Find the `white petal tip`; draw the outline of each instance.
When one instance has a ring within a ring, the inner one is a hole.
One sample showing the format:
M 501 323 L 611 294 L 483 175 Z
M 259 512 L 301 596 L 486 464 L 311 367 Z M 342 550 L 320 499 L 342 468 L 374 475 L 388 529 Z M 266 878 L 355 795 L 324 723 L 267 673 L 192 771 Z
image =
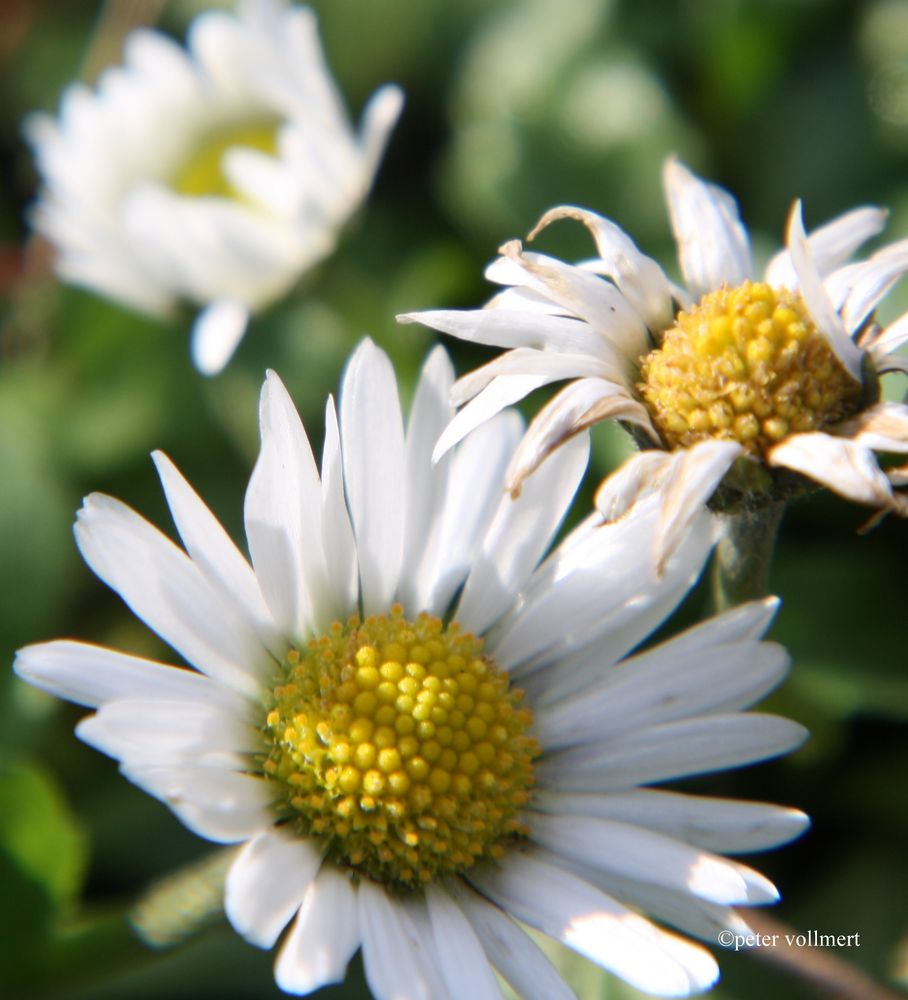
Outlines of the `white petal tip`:
M 222 371 L 234 353 L 248 326 L 249 312 L 247 307 L 235 301 L 223 300 L 209 304 L 197 317 L 192 332 L 191 352 L 194 365 L 201 374 L 212 377 Z
M 375 116 L 374 121 L 389 128 L 395 123 L 403 109 L 405 101 L 405 95 L 403 89 L 398 85 L 391 82 L 382 86 L 373 96 L 370 101 L 370 112 Z

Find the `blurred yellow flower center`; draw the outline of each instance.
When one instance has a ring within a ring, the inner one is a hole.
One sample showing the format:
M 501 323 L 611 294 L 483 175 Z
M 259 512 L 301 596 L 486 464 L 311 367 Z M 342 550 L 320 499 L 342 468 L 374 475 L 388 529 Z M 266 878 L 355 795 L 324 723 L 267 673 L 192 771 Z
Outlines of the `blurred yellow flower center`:
M 858 410 L 862 388 L 846 371 L 817 329 L 800 295 L 749 280 L 736 288 L 722 288 L 705 296 L 691 311 L 679 313 L 674 326 L 665 333 L 662 346 L 641 360 L 641 391 L 655 425 L 669 448 L 686 447 L 708 438 L 736 440 L 757 457 L 789 434 L 817 430 Z
M 271 121 L 262 123 L 248 123 L 229 127 L 210 133 L 179 168 L 171 179 L 171 186 L 177 193 L 192 197 L 222 197 L 241 201 L 244 197 L 233 185 L 224 173 L 223 162 L 225 154 L 232 148 L 241 147 L 258 151 L 270 155 L 276 155 L 278 126 Z
M 527 732 L 533 715 L 521 706 L 522 692 L 510 689 L 507 675 L 482 654 L 482 640 L 425 613 L 410 623 L 396 605 L 389 615 L 334 624 L 327 634 L 286 655 L 282 677 L 273 689 L 263 730 L 269 749 L 262 768 L 277 786 L 277 810 L 300 834 L 321 840 L 332 859 L 384 884 L 412 888 L 449 873 L 463 872 L 481 859 L 502 857 L 508 843 L 526 832 L 517 815 L 531 794 L 538 744 Z

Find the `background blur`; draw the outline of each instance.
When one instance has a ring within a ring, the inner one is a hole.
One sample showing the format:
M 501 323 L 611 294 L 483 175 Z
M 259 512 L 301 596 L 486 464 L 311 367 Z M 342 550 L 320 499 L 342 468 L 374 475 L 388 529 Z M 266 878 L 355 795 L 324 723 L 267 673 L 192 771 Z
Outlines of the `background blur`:
M 862 202 L 891 206 L 890 238 L 908 237 L 908 1 L 838 0 L 328 0 L 316 3 L 328 57 L 354 116 L 377 84 L 396 79 L 408 100 L 372 196 L 334 256 L 306 279 L 297 295 L 258 319 L 224 375 L 206 381 L 189 366 L 186 318 L 167 326 L 53 281 L 46 247 L 29 242 L 24 217 L 36 180 L 19 126 L 29 109 L 56 109 L 62 87 L 77 76 L 89 79 L 119 54 L 118 24 L 125 18 L 145 16 L 179 38 L 202 1 L 113 0 L 106 6 L 89 0 L 5 0 L 0 7 L 0 154 L 5 182 L 0 209 L 0 875 L 0 996 L 65 1000 L 272 997 L 271 957 L 248 946 L 219 919 L 179 947 L 151 952 L 137 943 L 121 919 L 154 880 L 209 853 L 209 846 L 184 830 L 165 808 L 117 776 L 115 764 L 79 743 L 71 732 L 81 712 L 16 683 L 7 667 L 18 645 L 67 635 L 165 658 L 171 655 L 79 561 L 69 526 L 83 494 L 97 489 L 121 497 L 169 531 L 171 526 L 147 453 L 165 449 L 239 539 L 243 492 L 257 449 L 257 396 L 265 367 L 274 367 L 290 387 L 312 436 L 319 442 L 323 404 L 355 342 L 367 331 L 391 354 L 407 389 L 433 337 L 417 326 L 397 327 L 394 313 L 428 307 L 480 305 L 490 294 L 481 271 L 504 240 L 524 235 L 547 207 L 562 203 L 582 204 L 617 220 L 648 251 L 676 271 L 659 179 L 662 158 L 671 151 L 736 193 L 763 259 L 777 246 L 791 199 L 802 195 L 809 227 Z M 829 496 L 799 502 L 787 514 L 772 576 L 784 603 L 773 634 L 793 652 L 794 672 L 769 706 L 810 726 L 814 739 L 792 759 L 690 784 L 700 790 L 795 804 L 811 813 L 815 826 L 799 843 L 753 862 L 779 884 L 784 900 L 774 915 L 800 930 L 860 935 L 860 946 L 839 953 L 881 980 L 908 982 L 908 732 L 908 685 L 904 637 L 908 525 L 889 519 L 866 536 L 856 534 L 869 512 Z M 806 987 L 757 958 L 724 953 L 718 998 L 807 997 Z M 596 430 L 595 463 L 576 514 L 586 513 L 593 487 L 627 450 L 620 431 Z M 584 997 L 632 997 L 633 992 L 572 959 L 567 972 Z M 541 247 L 571 260 L 592 253 L 582 227 L 563 224 L 545 233 Z M 460 373 L 492 355 L 448 342 Z M 358 963 L 332 996 L 365 996 Z M 683 623 L 704 612 L 708 597 L 696 592 L 678 616 Z M 889 300 L 885 319 L 908 307 L 908 287 Z M 907 380 L 891 375 L 890 393 L 904 394 Z

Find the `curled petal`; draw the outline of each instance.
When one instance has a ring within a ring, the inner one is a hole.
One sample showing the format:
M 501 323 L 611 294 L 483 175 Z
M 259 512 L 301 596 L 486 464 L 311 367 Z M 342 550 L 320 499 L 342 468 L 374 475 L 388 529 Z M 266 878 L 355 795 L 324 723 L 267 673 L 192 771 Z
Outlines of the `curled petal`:
M 654 260 L 641 252 L 631 238 L 613 222 L 585 209 L 569 206 L 560 206 L 550 210 L 543 215 L 528 236 L 530 242 L 546 227 L 560 219 L 573 219 L 582 223 L 592 235 L 599 253 L 598 270 L 612 279 L 627 299 L 642 316 L 650 330 L 660 330 L 671 324 L 672 316 L 672 294 L 671 285 L 660 265 Z
M 653 554 L 660 572 L 683 538 L 692 519 L 699 514 L 732 464 L 743 452 L 739 444 L 728 441 L 706 441 L 672 453 L 646 451 L 632 457 L 617 472 L 603 482 L 595 498 L 596 507 L 607 521 L 614 521 L 624 516 L 642 498 L 656 489 L 662 492 L 661 511 L 653 541 Z
M 900 403 L 883 401 L 869 408 L 850 420 L 838 424 L 834 429 L 835 434 L 848 438 L 860 445 L 878 452 L 908 453 L 908 406 Z
M 768 461 L 771 466 L 787 468 L 802 474 L 848 499 L 873 506 L 894 509 L 901 507 L 898 497 L 894 496 L 888 479 L 879 467 L 873 454 L 866 446 L 848 438 L 836 437 L 820 432 L 793 435 L 774 447 L 768 454 Z
M 623 386 L 600 379 L 589 378 L 575 381 L 563 389 L 536 415 L 508 467 L 506 487 L 514 497 L 519 494 L 522 483 L 556 448 L 577 434 L 606 419 L 617 419 L 640 425 L 652 438 L 656 436 L 647 413 L 642 404 L 630 397 Z

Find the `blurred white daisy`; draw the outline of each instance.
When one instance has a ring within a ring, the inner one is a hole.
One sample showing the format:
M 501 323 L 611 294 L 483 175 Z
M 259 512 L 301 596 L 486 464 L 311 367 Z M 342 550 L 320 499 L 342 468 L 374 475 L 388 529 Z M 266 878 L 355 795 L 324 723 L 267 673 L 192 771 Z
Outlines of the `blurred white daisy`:
M 879 401 L 878 376 L 892 370 L 907 371 L 905 359 L 893 353 L 908 340 L 908 313 L 883 330 L 874 321 L 874 310 L 908 267 L 908 241 L 899 241 L 856 263 L 850 261 L 858 247 L 883 228 L 886 213 L 870 206 L 854 210 L 805 236 L 799 202 L 791 210 L 786 248 L 771 260 L 762 281 L 755 278 L 748 236 L 732 197 L 671 158 L 664 169 L 666 194 L 686 288 L 680 288 L 612 222 L 584 209 L 563 207 L 546 212 L 529 238 L 557 219 L 578 219 L 593 233 L 599 256 L 576 266 L 523 249 L 519 241 L 508 242 L 486 273 L 490 280 L 508 286 L 482 310 L 424 312 L 400 316 L 474 342 L 508 348 L 506 353 L 458 381 L 453 399 L 464 406 L 438 443 L 438 455 L 495 412 L 543 385 L 572 379 L 537 415 L 508 472 L 512 491 L 562 442 L 600 420 L 612 418 L 631 426 L 644 449 L 692 449 L 698 476 L 716 486 L 735 462 L 739 491 L 784 489 L 775 470 L 791 470 L 853 500 L 906 515 L 908 503 L 878 465 L 874 452 L 908 453 L 908 405 Z M 647 468 L 668 461 L 644 451 L 625 481 L 639 481 Z
M 141 311 L 165 317 L 184 301 L 201 309 L 193 327 L 192 354 L 199 370 L 212 375 L 226 364 L 244 332 L 250 315 L 286 293 L 304 272 L 333 251 L 339 230 L 366 196 L 403 100 L 397 86 L 380 88 L 366 107 L 359 134 L 355 133 L 322 53 L 313 12 L 278 0 L 239 0 L 236 14 L 208 10 L 192 21 L 186 50 L 159 32 L 141 29 L 128 35 L 123 66 L 105 70 L 94 89 L 72 83 L 63 96 L 59 118 L 36 113 L 25 124 L 44 186 L 32 213 L 33 226 L 56 246 L 59 277 L 87 287 Z
M 320 475 L 296 410 L 276 375 L 268 375 L 261 399 L 262 450 L 246 495 L 245 518 L 252 567 L 166 456 L 154 456 L 185 552 L 132 510 L 106 495 L 86 499 L 75 532 L 84 559 L 194 670 L 182 669 L 77 642 L 61 641 L 27 647 L 16 658 L 17 674 L 49 692 L 98 710 L 78 725 L 79 737 L 118 760 L 126 777 L 169 805 L 188 828 L 213 841 L 241 844 L 226 881 L 226 912 L 234 927 L 253 944 L 270 949 L 286 929 L 275 967 L 280 988 L 299 995 L 343 978 L 349 958 L 361 947 L 367 980 L 377 998 L 499 997 L 494 968 L 523 997 L 549 1000 L 571 994 L 515 919 L 539 929 L 643 990 L 681 997 L 709 988 L 719 973 L 710 951 L 654 924 L 638 910 L 714 944 L 720 929 L 746 927 L 735 906 L 773 902 L 778 893 L 760 874 L 721 855 L 769 848 L 801 833 L 807 818 L 797 810 L 648 788 L 679 776 L 723 770 L 787 752 L 803 741 L 803 727 L 774 716 L 743 711 L 779 682 L 788 665 L 783 648 L 760 640 L 776 607 L 772 599 L 744 605 L 646 650 L 633 652 L 678 604 L 700 572 L 712 544 L 713 519 L 701 509 L 658 578 L 645 554 L 663 498 L 650 488 L 620 522 L 606 525 L 594 514 L 544 559 L 586 466 L 588 441 L 581 435 L 560 449 L 514 501 L 503 491 L 503 474 L 524 429 L 514 412 L 501 413 L 435 464 L 430 452 L 450 417 L 451 362 L 439 347 L 424 365 L 406 431 L 390 361 L 368 340 L 354 354 L 343 381 L 338 418 L 329 399 Z

